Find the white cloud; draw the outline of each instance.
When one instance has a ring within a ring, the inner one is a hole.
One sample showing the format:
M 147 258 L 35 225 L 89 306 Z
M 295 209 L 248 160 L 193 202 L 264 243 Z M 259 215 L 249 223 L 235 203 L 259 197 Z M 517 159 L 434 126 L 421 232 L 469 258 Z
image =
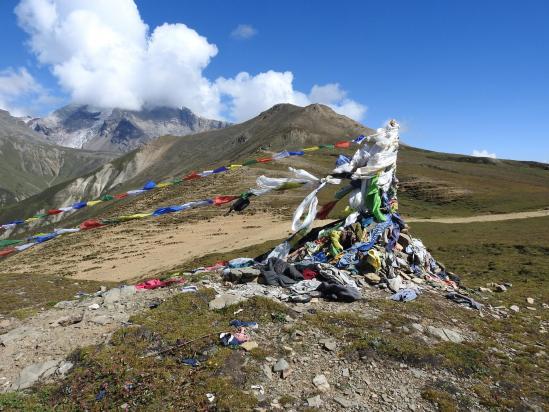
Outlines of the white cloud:
M 238 39 L 248 39 L 253 37 L 257 34 L 257 30 L 252 26 L 248 24 L 239 24 L 231 33 L 231 37 Z
M 32 114 L 33 108 L 26 105 L 26 100 L 30 99 L 34 100 L 36 104 L 41 104 L 47 102 L 50 98 L 46 91 L 33 77 L 25 68 L 18 68 L 17 70 L 9 68 L 0 72 L 0 108 L 8 111 L 15 116 L 22 116 Z
M 231 117 L 237 121 L 244 121 L 254 116 L 276 104 L 283 102 L 303 106 L 313 103 L 321 103 L 329 106 L 339 113 L 346 115 L 354 119 L 361 120 L 366 110 L 366 107 L 346 97 L 346 92 L 340 89 L 339 84 L 329 84 L 322 86 L 314 85 L 309 94 L 295 90 L 293 86 L 293 72 L 277 72 L 271 71 L 253 76 L 243 71 L 234 78 L 228 79 L 221 78 L 216 81 L 216 85 L 220 93 L 230 98 L 229 111 Z
M 494 159 L 498 157 L 495 155 L 497 154 L 488 152 L 486 149 L 480 150 L 475 149 L 472 153 L 472 156 L 477 157 L 481 157 L 494 158 Z
M 314 102 L 327 104 L 341 113 L 360 121 L 366 110 L 364 106 L 348 98 L 338 84 L 314 85 L 309 94 L 294 89 L 292 71 L 278 72 L 272 70 L 254 75 L 242 72 L 233 78 L 208 79 L 203 72 L 218 51 L 217 46 L 184 24 L 164 24 L 151 30 L 142 19 L 134 0 L 21 0 L 15 10 L 20 26 L 30 35 L 28 44 L 40 63 L 49 67 L 63 89 L 69 93 L 73 102 L 108 108 L 113 107 L 138 110 L 146 105 L 178 107 L 185 106 L 204 117 L 221 118 L 223 113 L 230 113 L 230 120 L 244 121 L 277 103 L 289 103 L 304 105 Z M 241 25 L 232 34 L 248 38 L 256 32 L 252 26 Z
M 309 103 L 307 96 L 300 92 L 295 91 L 293 87 L 293 74 L 290 72 L 282 72 L 269 71 L 253 76 L 245 72 L 239 73 L 235 78 L 231 79 L 220 78 L 216 82 L 219 91 L 223 94 L 230 96 L 231 100 L 229 107 L 229 111 L 232 117 L 238 121 L 242 121 L 250 118 L 278 103 L 284 102 L 299 105 L 305 105 Z
M 42 64 L 50 65 L 61 86 L 70 93 L 72 100 L 77 103 L 85 103 L 103 107 L 118 107 L 128 109 L 140 109 L 144 104 L 176 106 L 184 105 L 199 113 L 212 116 L 219 112 L 219 99 L 212 92 L 210 82 L 202 76 L 202 71 L 217 52 L 216 46 L 208 43 L 207 39 L 183 24 L 163 24 L 150 33 L 147 25 L 142 20 L 133 0 L 96 0 L 92 2 L 80 0 L 22 0 L 16 9 L 19 23 L 30 35 L 30 47 Z
M 322 86 L 314 85 L 311 90 L 308 96 L 309 100 L 313 103 L 323 103 L 333 108 L 337 112 L 357 120 L 361 120 L 366 112 L 367 108 L 363 105 L 357 102 L 347 98 L 347 92 L 341 89 L 339 83 L 331 83 Z

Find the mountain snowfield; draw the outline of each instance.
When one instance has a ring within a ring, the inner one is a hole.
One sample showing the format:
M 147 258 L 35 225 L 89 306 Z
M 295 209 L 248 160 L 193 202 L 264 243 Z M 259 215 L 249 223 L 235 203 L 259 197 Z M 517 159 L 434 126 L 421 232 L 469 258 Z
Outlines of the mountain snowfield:
M 30 128 L 42 135 L 48 141 L 61 146 L 83 149 L 108 151 L 122 153 L 133 150 L 147 143 L 160 136 L 169 135 L 182 136 L 226 127 L 231 124 L 223 121 L 207 119 L 197 116 L 190 110 L 186 108 L 174 108 L 164 107 L 146 108 L 139 111 L 124 110 L 115 108 L 111 109 L 102 109 L 87 105 L 70 104 L 57 110 L 47 117 L 28 120 L 27 124 Z

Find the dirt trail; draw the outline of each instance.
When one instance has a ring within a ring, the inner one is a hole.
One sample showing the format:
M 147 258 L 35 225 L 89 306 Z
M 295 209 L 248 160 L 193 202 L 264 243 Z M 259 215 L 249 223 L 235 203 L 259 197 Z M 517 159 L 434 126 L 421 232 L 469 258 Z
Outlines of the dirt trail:
M 145 220 L 68 235 L 55 241 L 56 249 L 46 249 L 41 245 L 19 255 L 17 259 L 11 259 L 0 265 L 0 272 L 5 271 L 12 273 L 67 273 L 72 275 L 74 279 L 81 279 L 103 281 L 123 281 L 154 274 L 211 253 L 228 251 L 258 244 L 266 241 L 284 238 L 290 234 L 290 223 L 268 214 L 242 215 L 234 214 L 225 217 L 221 216 L 193 223 L 183 223 L 167 226 L 159 226 L 152 220 Z M 4 267 L 8 263 L 9 268 Z
M 413 218 L 405 218 L 406 222 L 421 222 L 438 223 L 455 224 L 479 222 L 490 222 L 520 219 L 539 217 L 549 216 L 549 208 L 544 210 L 510 213 L 504 214 L 482 215 L 466 217 L 460 217 L 438 218 L 431 219 Z

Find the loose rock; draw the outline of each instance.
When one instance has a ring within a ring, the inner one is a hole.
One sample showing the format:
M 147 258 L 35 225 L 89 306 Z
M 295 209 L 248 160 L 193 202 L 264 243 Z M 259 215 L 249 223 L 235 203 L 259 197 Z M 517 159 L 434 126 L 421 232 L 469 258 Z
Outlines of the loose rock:
M 58 319 L 52 323 L 58 325 L 65 327 L 71 325 L 76 324 L 81 322 L 83 318 L 83 313 L 76 313 Z
M 270 366 L 266 364 L 262 364 L 260 368 L 264 374 L 267 379 L 271 380 L 273 379 L 273 375 Z
M 273 367 L 273 371 L 276 372 L 281 372 L 286 370 L 289 369 L 289 365 L 287 361 L 285 359 L 281 358 L 280 358 Z
M 76 301 L 60 301 L 54 305 L 54 308 L 62 309 L 66 309 L 74 307 L 76 305 Z
M 399 276 L 394 277 L 396 278 L 390 279 L 388 281 L 388 285 L 390 289 L 394 292 L 398 292 L 402 287 L 402 278 Z
M 239 346 L 242 347 L 244 350 L 249 351 L 258 348 L 258 343 L 254 341 L 248 341 L 243 343 Z
M 226 293 L 217 296 L 216 298 L 209 302 L 209 308 L 212 310 L 216 310 L 225 308 L 225 307 L 233 305 L 246 300 L 244 297 L 233 294 Z
M 113 304 L 117 302 L 121 299 L 121 290 L 118 288 L 113 288 L 103 294 L 104 303 L 105 305 L 109 305 Z
M 459 343 L 463 342 L 464 338 L 457 332 L 453 330 L 446 328 L 439 328 L 432 326 L 427 326 L 426 330 L 428 334 L 432 336 L 440 339 L 444 341 L 450 341 L 454 343 Z
M 424 331 L 424 329 L 422 325 L 417 323 L 413 323 L 412 325 L 411 323 L 411 327 L 418 332 L 423 333 Z
M 335 398 L 334 396 L 334 401 L 338 403 L 340 405 L 345 408 L 349 408 L 353 407 L 354 403 L 352 401 L 345 398 L 344 397 L 336 396 Z
M 337 348 L 337 344 L 334 340 L 328 339 L 324 339 L 319 342 L 322 344 L 324 348 L 330 351 L 335 351 Z
M 371 284 L 377 284 L 381 281 L 381 277 L 378 275 L 374 273 L 368 273 L 364 275 L 364 278 Z
M 127 298 L 137 293 L 137 288 L 133 285 L 129 286 L 125 286 L 120 289 L 120 297 L 123 298 Z
M 90 319 L 90 322 L 96 324 L 101 325 L 105 325 L 111 323 L 112 321 L 109 317 L 104 315 L 100 315 Z
M 42 363 L 36 363 L 28 366 L 22 370 L 16 382 L 12 386 L 11 390 L 20 390 L 25 389 L 30 387 L 40 379 L 49 377 L 56 371 L 59 361 L 55 360 L 50 360 Z
M 318 395 L 307 399 L 308 406 L 314 408 L 319 408 L 322 406 L 323 402 L 320 396 L 321 395 Z
M 313 383 L 317 388 L 319 390 L 322 392 L 327 392 L 330 388 L 330 386 L 325 375 L 321 374 L 316 376 L 313 380 Z

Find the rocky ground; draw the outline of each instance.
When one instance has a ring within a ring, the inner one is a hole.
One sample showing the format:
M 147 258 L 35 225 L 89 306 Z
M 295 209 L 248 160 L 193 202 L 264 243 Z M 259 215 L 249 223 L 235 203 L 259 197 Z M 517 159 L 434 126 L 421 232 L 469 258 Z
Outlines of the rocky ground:
M 198 400 L 192 405 L 198 409 L 243 410 L 356 410 L 411 411 L 444 409 L 447 404 L 470 410 L 486 410 L 473 390 L 478 383 L 472 359 L 458 358 L 452 364 L 436 361 L 436 351 L 465 351 L 479 344 L 483 338 L 465 322 L 468 317 L 483 320 L 507 317 L 512 311 L 488 307 L 482 312 L 474 311 L 445 300 L 439 290 L 426 290 L 420 297 L 423 306 L 389 301 L 387 292 L 361 282 L 364 299 L 350 304 L 315 299 L 307 304 L 284 303 L 273 297 L 284 292 L 276 288 L 256 285 L 251 294 L 249 285 L 234 285 L 222 282 L 218 273 L 189 276 L 189 283 L 198 286 L 197 293 L 183 293 L 180 286 L 139 292 L 132 286 L 105 290 L 70 301 L 63 301 L 24 322 L 2 319 L 0 382 L 3 391 L 29 388 L 39 382 L 57 386 L 55 399 L 78 396 L 79 401 L 70 405 L 100 410 L 122 407 L 126 410 L 155 410 L 155 406 L 141 404 L 140 395 L 117 390 L 116 385 L 129 385 L 128 368 L 140 370 L 141 375 L 148 369 L 165 370 L 167 362 L 187 356 L 203 363 L 195 368 L 179 364 L 177 373 L 200 370 L 213 375 L 228 375 L 232 391 L 196 386 L 192 393 Z M 240 319 L 259 322 L 259 329 L 247 329 L 251 341 L 241 347 L 228 349 L 222 346 L 217 337 L 219 331 L 233 331 L 225 319 Z M 75 349 L 92 345 L 98 360 L 108 350 L 110 361 L 126 364 L 124 378 L 103 360 L 101 369 L 86 377 L 86 387 L 70 386 L 83 378 L 82 374 L 93 368 L 82 355 L 75 356 Z M 128 364 L 132 358 L 119 358 L 111 350 L 120 351 L 120 334 L 127 336 L 137 330 L 137 343 L 125 341 L 124 346 L 135 347 L 139 358 L 150 357 L 151 367 Z M 218 360 L 222 353 L 224 362 L 212 372 L 210 363 Z M 434 309 L 430 316 L 420 311 L 427 307 Z M 104 399 L 93 399 L 106 387 Z M 422 353 L 421 348 L 435 348 L 435 352 Z M 186 348 L 185 343 L 196 341 L 198 346 Z M 169 349 L 182 343 L 182 351 Z M 6 403 L 2 406 L 31 404 Z M 154 385 L 150 382 L 135 385 Z
M 72 363 L 65 360 L 70 353 L 80 347 L 107 342 L 114 331 L 127 323 L 131 315 L 163 300 L 174 291 L 160 289 L 137 294 L 134 286 L 121 288 L 117 288 L 106 291 L 99 291 L 96 295 L 84 296 L 77 300 L 59 302 L 51 310 L 46 310 L 31 318 L 21 321 L 15 318 L 5 318 L 0 321 L 0 350 L 2 354 L 0 361 L 0 390 L 5 391 L 27 389 L 39 380 L 66 374 L 72 367 Z

